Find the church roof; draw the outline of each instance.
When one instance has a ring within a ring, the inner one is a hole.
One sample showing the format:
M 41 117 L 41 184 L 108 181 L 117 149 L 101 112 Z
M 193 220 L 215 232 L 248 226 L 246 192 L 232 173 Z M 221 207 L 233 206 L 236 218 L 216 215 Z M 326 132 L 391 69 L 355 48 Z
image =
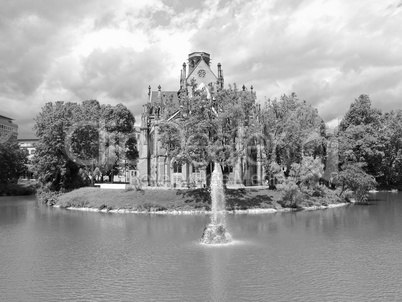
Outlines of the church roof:
M 172 98 L 174 104 L 178 107 L 179 103 L 178 91 L 160 91 L 161 100 L 160 100 L 158 96 L 159 91 L 153 91 L 151 92 L 150 103 L 153 104 L 160 102 L 162 100 L 163 101 L 165 102 Z

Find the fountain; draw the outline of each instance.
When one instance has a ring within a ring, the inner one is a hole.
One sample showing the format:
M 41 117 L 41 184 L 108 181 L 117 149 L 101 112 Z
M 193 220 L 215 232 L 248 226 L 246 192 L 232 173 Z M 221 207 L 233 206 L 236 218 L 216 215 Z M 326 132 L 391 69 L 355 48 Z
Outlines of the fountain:
M 215 163 L 214 172 L 213 170 L 211 181 L 211 200 L 212 204 L 211 223 L 206 226 L 202 235 L 201 242 L 205 244 L 223 244 L 227 243 L 231 241 L 231 237 L 226 228 L 226 218 L 225 199 L 223 185 L 223 176 L 221 167 L 219 163 Z

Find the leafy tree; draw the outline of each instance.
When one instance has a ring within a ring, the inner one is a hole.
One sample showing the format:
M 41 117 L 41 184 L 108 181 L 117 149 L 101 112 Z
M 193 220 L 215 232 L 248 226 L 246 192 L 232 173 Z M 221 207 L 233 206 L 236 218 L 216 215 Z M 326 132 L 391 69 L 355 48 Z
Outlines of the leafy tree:
M 210 85 L 209 91 L 194 89 L 192 97 L 182 95 L 180 100 L 181 106 L 180 117 L 172 121 L 167 122 L 160 124 L 159 139 L 163 147 L 167 152 L 169 157 L 174 157 L 177 161 L 185 163 L 191 163 L 195 166 L 201 167 L 205 167 L 214 162 L 219 163 L 224 169 L 224 173 L 228 171 L 227 167 L 232 166 L 236 163 L 241 153 L 247 146 L 247 138 L 251 136 L 253 126 L 251 122 L 256 111 L 255 98 L 253 94 L 245 91 L 239 91 L 235 85 L 229 88 L 214 91 Z
M 311 156 L 307 156 L 302 159 L 301 163 L 293 163 L 287 177 L 285 171 L 275 162 L 271 163 L 271 170 L 274 174 L 278 182 L 277 189 L 283 192 L 283 201 L 282 205 L 288 207 L 298 207 L 306 195 L 314 195 L 314 193 L 317 189 L 319 185 L 319 180 L 323 174 L 323 165 L 320 158 L 314 158 Z
M 26 170 L 27 158 L 27 153 L 19 149 L 18 143 L 15 139 L 11 139 L 4 137 L 0 135 L 0 191 L 0 195 L 11 183 L 17 183 L 19 176 Z
M 289 177 L 293 179 L 298 186 L 302 189 L 304 187 L 311 189 L 318 185 L 319 180 L 322 176 L 324 172 L 324 166 L 322 163 L 320 158 L 314 158 L 311 156 L 304 157 L 299 165 L 299 163 L 292 163 L 291 169 Z
M 139 152 L 137 146 L 137 139 L 133 136 L 128 138 L 125 144 L 126 152 L 126 154 L 125 155 L 127 160 L 129 160 L 129 168 L 134 169 L 132 168 L 136 168 L 137 160 L 139 156 Z
M 160 123 L 159 132 L 159 139 L 167 154 L 168 158 L 168 163 L 174 157 L 178 158 L 181 151 L 182 141 L 182 132 L 180 128 L 180 121 L 174 120 L 169 120 Z
M 352 103 L 349 109 L 339 126 L 338 138 L 339 146 L 340 164 L 358 163 L 363 167 L 364 171 L 377 178 L 380 178 L 384 175 L 381 167 L 385 153 L 384 137 L 382 137 L 380 130 L 382 126 L 381 120 L 382 114 L 380 110 L 371 108 L 371 101 L 367 95 L 362 95 Z
M 353 191 L 354 196 L 358 202 L 362 202 L 366 201 L 368 192 L 369 190 L 374 188 L 377 184 L 373 176 L 369 175 L 362 169 L 361 164 L 346 164 L 342 169 L 338 177 L 338 181 L 340 185 L 340 191 L 339 196 L 343 196 L 346 191 L 349 190 Z
M 352 125 L 356 126 L 361 125 L 371 125 L 378 130 L 381 124 L 381 114 L 382 116 L 381 110 L 371 107 L 371 101 L 368 95 L 360 95 L 351 105 L 347 113 L 346 113 L 339 126 L 339 131 L 345 131 L 348 127 Z
M 266 101 L 262 108 L 261 129 L 264 139 L 265 161 L 265 165 L 268 178 L 272 177 L 273 170 L 271 170 L 272 163 L 275 162 L 286 168 L 286 176 L 290 172 L 292 164 L 296 163 L 300 163 L 304 155 L 316 156 L 323 157 L 325 152 L 324 148 L 325 134 L 325 125 L 322 119 L 318 114 L 317 110 L 309 105 L 307 105 L 305 101 L 301 102 L 293 92 L 290 96 L 283 95 L 279 101 L 275 99 Z
M 81 164 L 86 165 L 87 169 L 91 171 L 91 183 L 93 186 L 94 180 L 94 162 L 99 156 L 99 129 L 93 125 L 89 124 L 85 124 L 78 127 L 71 132 L 69 140 L 69 144 L 70 150 L 74 157 L 75 158 L 79 159 Z
M 381 165 L 381 177 L 378 178 L 379 183 L 387 187 L 394 186 L 400 186 L 402 183 L 402 109 L 397 111 L 392 111 L 389 113 L 384 114 L 379 136 L 383 145 L 383 153 Z
M 34 164 L 40 180 L 43 186 L 52 191 L 69 190 L 88 184 L 89 180 L 87 169 L 92 170 L 97 166 L 99 171 L 106 171 L 111 168 L 116 170 L 120 159 L 126 152 L 119 147 L 124 145 L 129 133 L 133 132 L 135 119 L 127 108 L 120 104 L 114 107 L 110 106 L 102 106 L 95 100 L 88 100 L 80 104 L 59 102 L 46 104 L 36 118 L 35 128 L 36 134 L 39 138 Z M 110 153 L 109 145 L 114 147 Z M 112 145 L 108 140 L 112 139 Z
M 135 119 L 132 113 L 122 104 L 117 104 L 116 106 L 112 106 L 108 105 L 103 107 L 102 114 L 102 119 L 104 123 L 106 131 L 110 133 L 121 133 L 128 134 L 133 132 L 134 128 Z
M 73 103 L 55 102 L 57 103 L 48 103 L 43 107 L 41 112 L 37 116 L 34 128 L 39 139 L 36 148 L 36 154 L 34 158 L 34 167 L 39 177 L 39 181 L 48 189 L 53 191 L 68 190 L 76 188 L 85 185 L 86 181 L 79 176 L 79 166 L 69 157 L 65 147 L 67 133 L 67 129 L 73 126 L 74 120 L 73 118 L 78 106 L 77 104 Z
M 101 153 L 100 166 L 103 173 L 109 175 L 109 180 L 113 182 L 113 177 L 120 172 L 120 168 L 123 164 L 126 157 L 126 146 L 125 148 L 126 141 L 134 131 L 135 118 L 131 112 L 122 104 L 118 104 L 114 106 L 107 105 L 102 108 L 101 116 L 103 135 L 101 143 Z

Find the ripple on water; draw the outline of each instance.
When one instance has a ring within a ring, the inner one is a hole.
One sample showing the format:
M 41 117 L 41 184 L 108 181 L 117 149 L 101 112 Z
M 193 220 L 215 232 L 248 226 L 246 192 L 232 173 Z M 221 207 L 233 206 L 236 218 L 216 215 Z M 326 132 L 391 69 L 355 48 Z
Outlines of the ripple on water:
M 100 215 L 86 212 L 60 211 L 46 207 L 35 208 L 30 200 L 23 202 L 0 202 L 0 301 L 238 301 L 401 301 L 402 291 L 400 284 L 402 265 L 400 253 L 402 246 L 402 193 L 380 193 L 376 193 L 377 205 L 368 207 L 353 206 L 325 211 L 281 213 L 270 215 L 228 215 L 228 231 L 236 238 L 228 244 L 218 245 L 206 245 L 199 242 L 203 229 L 210 219 L 204 215 Z

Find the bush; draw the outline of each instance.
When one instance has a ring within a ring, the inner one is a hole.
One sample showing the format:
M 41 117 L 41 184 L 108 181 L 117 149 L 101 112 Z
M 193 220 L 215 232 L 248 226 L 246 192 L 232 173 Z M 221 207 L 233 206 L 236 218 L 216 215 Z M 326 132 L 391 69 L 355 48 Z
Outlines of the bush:
M 340 197 L 349 190 L 353 191 L 353 198 L 358 202 L 366 202 L 368 197 L 368 191 L 375 188 L 377 184 L 374 177 L 365 172 L 362 167 L 365 166 L 361 163 L 357 163 L 353 164 L 349 164 L 342 166 L 343 170 L 339 173 L 338 180 L 341 185 L 341 191 L 339 195 Z
M 278 190 L 282 191 L 283 192 L 283 196 L 281 201 L 279 201 L 279 204 L 283 207 L 297 208 L 301 205 L 299 205 L 303 200 L 303 195 L 299 188 L 295 183 L 295 182 L 291 180 L 287 180 L 281 184 L 277 186 Z
M 313 188 L 312 191 L 311 195 L 314 197 L 325 197 L 327 194 L 326 187 L 324 186 L 317 186 Z
M 40 188 L 42 189 L 38 189 L 36 195 L 39 201 L 40 202 L 51 206 L 57 203 L 58 200 L 61 193 L 48 190 L 44 188 Z

